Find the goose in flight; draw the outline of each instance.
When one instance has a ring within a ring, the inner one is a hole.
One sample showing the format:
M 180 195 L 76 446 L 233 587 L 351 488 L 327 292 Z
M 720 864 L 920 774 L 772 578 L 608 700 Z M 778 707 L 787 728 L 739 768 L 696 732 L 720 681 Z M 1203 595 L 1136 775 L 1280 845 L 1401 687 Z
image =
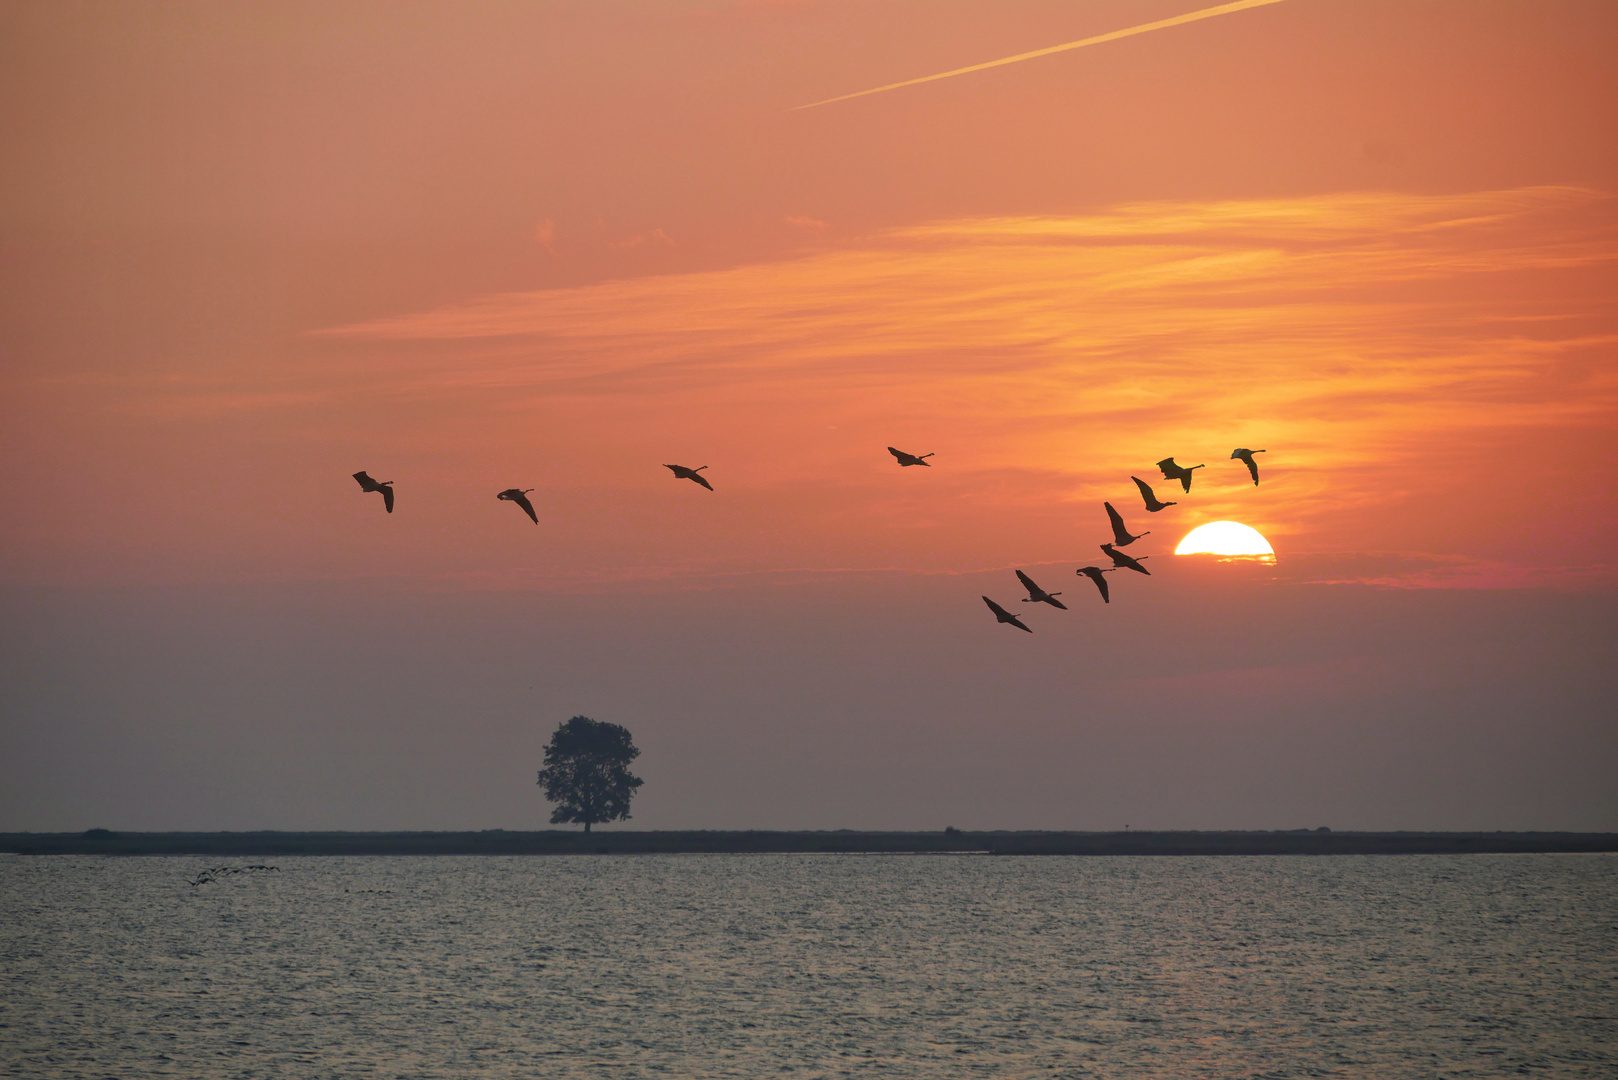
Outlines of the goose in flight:
M 365 493 L 380 492 L 383 496 L 386 512 L 392 514 L 394 503 L 393 481 L 379 482 L 370 477 L 367 472 L 363 470 L 352 475 Z
M 1033 632 L 1020 621 L 1018 617 L 1007 611 L 987 596 L 982 596 L 984 601 L 995 615 L 998 623 L 1009 624 L 1027 632 Z
M 1178 480 L 1182 483 L 1184 491 L 1188 493 L 1191 487 L 1193 469 L 1205 467 L 1201 464 L 1189 467 L 1184 467 L 1177 465 L 1172 456 L 1158 462 L 1157 466 L 1165 479 Z
M 1113 544 L 1101 544 L 1100 549 L 1112 559 L 1115 569 L 1128 568 L 1150 576 L 1150 572 L 1139 563 L 1150 556 L 1143 556 L 1138 560 L 1121 552 L 1115 550 Z
M 1110 603 L 1108 582 L 1101 576 L 1105 573 L 1112 572 L 1119 568 L 1115 566 L 1104 570 L 1095 566 L 1089 566 L 1076 569 L 1077 574 L 1089 577 L 1096 585 L 1105 603 Z
M 1127 546 L 1143 536 L 1149 535 L 1149 531 L 1134 535 L 1128 533 L 1120 514 L 1111 506 L 1110 502 L 1105 502 L 1104 506 L 1107 512 L 1114 534 L 1114 543 L 1119 547 Z
M 682 466 L 665 464 L 665 467 L 670 469 L 677 478 L 690 479 L 712 492 L 713 488 L 707 479 L 699 475 L 702 470 L 709 467 L 705 465 L 696 469 L 692 469 Z
M 1067 610 L 1065 605 L 1054 598 L 1061 595 L 1061 591 L 1054 593 L 1048 593 L 1043 590 L 1029 577 L 1022 570 L 1015 570 L 1016 575 L 1030 595 L 1021 602 L 1044 602 L 1060 609 Z
M 1151 487 L 1137 477 L 1131 477 L 1139 489 L 1144 501 L 1146 511 L 1154 513 L 1160 511 L 1168 506 L 1177 505 L 1177 502 L 1162 502 L 1157 499 Z
M 1252 450 L 1239 447 L 1230 454 L 1231 459 L 1240 459 L 1245 463 L 1252 477 L 1255 486 L 1259 483 L 1258 468 L 1253 458 L 1253 454 L 1268 452 L 1264 450 Z
M 889 446 L 888 451 L 894 456 L 901 467 L 905 467 L 918 465 L 925 466 L 930 464 L 923 459 L 936 455 L 932 453 L 918 456 L 910 454 Z
M 497 499 L 512 502 L 522 509 L 533 521 L 537 525 L 537 515 L 530 501 L 526 498 L 526 494 L 534 489 L 521 489 L 511 488 L 497 494 Z

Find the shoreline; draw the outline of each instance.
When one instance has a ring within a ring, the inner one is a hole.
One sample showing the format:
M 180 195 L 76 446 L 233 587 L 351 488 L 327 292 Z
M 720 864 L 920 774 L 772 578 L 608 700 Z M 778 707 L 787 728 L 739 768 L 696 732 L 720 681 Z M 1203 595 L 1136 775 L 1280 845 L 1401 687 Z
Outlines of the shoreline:
M 1515 832 L 1140 831 L 1114 832 L 1025 831 L 832 831 L 698 830 L 581 832 L 576 830 L 496 831 L 289 831 L 0 833 L 0 854 L 27 855 L 186 856 L 290 856 L 707 854 L 930 854 L 1126 856 L 1341 855 L 1568 853 L 1618 852 L 1618 833 L 1558 832 Z

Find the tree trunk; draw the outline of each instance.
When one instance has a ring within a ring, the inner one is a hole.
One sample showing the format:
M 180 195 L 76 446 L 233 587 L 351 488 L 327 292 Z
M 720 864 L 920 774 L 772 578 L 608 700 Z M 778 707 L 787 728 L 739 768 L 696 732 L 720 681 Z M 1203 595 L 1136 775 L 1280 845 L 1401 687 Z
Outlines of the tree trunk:
M 590 833 L 591 829 L 591 823 L 587 819 L 584 823 L 584 830 L 586 834 Z

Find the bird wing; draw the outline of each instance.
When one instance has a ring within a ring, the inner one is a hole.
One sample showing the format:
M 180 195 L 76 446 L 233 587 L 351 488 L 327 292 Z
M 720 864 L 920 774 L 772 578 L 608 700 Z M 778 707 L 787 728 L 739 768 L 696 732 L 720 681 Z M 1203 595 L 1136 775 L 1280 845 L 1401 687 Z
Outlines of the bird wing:
M 1107 584 L 1102 571 L 1099 567 L 1090 566 L 1081 568 L 1076 572 L 1085 575 L 1095 583 L 1103 598 L 1104 602 L 1110 603 Z
M 1026 632 L 1032 633 L 1031 629 L 1021 622 L 1018 617 L 1008 615 L 1008 621 L 1013 625 Z
M 996 617 L 1003 620 L 1014 618 L 1004 609 L 994 601 L 986 596 L 981 597 L 992 612 L 995 613 Z
M 1031 598 L 1036 598 L 1040 596 L 1041 591 L 1035 583 L 1021 570 L 1016 570 L 1015 574 L 1029 592 Z
M 1164 478 L 1169 479 L 1177 479 L 1183 471 L 1175 462 L 1171 456 L 1156 463 Z
M 714 490 L 708 480 L 694 471 L 689 473 L 689 478 L 693 480 L 710 491 Z
M 394 507 L 394 491 L 391 483 L 386 485 L 381 485 L 380 488 L 384 498 L 386 512 L 392 514 Z
M 1108 515 L 1115 537 L 1115 543 L 1121 546 L 1129 543 L 1134 539 L 1127 531 L 1120 514 L 1111 506 L 1110 502 L 1105 502 L 1104 506 Z
M 1138 478 L 1132 476 L 1131 478 L 1137 486 L 1144 501 L 1146 509 L 1150 511 L 1156 499 L 1151 487 L 1146 483 Z
M 1250 453 L 1243 458 L 1243 459 L 1252 478 L 1255 485 L 1259 483 L 1258 470 L 1257 465 Z
M 1063 610 L 1067 610 L 1066 605 L 1059 601 L 1052 595 L 1047 595 L 1043 598 L 1044 602 Z
M 533 521 L 537 525 L 537 515 L 531 503 L 526 497 L 525 493 L 520 491 L 510 496 L 511 501 L 515 502 Z
M 891 446 L 886 449 L 897 459 L 902 460 L 909 455 Z
M 352 474 L 363 490 L 368 492 L 376 489 L 376 482 L 369 476 L 367 472 L 362 470 L 362 471 Z

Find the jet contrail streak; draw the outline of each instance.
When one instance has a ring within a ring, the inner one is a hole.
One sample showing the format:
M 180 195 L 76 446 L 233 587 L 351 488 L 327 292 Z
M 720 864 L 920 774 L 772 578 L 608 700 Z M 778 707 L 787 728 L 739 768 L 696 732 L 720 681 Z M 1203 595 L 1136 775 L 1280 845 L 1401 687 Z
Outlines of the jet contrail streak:
M 1111 41 L 1139 34 L 1249 9 L 1284 2 L 1284 0 L 1238 0 L 1170 18 L 1117 31 L 919 78 L 899 82 L 796 107 L 792 111 L 797 111 L 978 71 Z

